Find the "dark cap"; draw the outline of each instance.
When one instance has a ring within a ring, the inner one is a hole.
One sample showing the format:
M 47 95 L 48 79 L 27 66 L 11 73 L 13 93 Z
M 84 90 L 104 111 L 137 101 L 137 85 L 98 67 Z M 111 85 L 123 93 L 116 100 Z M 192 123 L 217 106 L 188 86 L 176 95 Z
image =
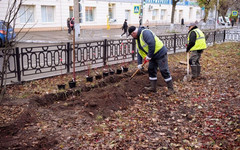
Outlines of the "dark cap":
M 186 27 L 195 26 L 196 26 L 196 23 L 191 23 L 186 26 Z
M 132 35 L 130 34 L 136 30 L 136 27 L 135 26 L 131 26 L 131 28 L 130 26 L 128 30 L 129 34 L 127 35 Z

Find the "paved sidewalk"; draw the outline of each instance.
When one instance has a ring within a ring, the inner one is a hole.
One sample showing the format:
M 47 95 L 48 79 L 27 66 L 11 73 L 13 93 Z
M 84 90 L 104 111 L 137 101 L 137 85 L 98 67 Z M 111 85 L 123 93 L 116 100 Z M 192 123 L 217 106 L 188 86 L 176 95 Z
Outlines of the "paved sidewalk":
M 73 36 L 68 34 L 67 30 L 63 30 L 65 31 L 36 31 L 27 33 L 24 37 L 23 36 L 24 34 L 25 33 L 20 33 L 18 38 L 19 38 L 23 37 L 20 41 L 18 42 L 29 43 L 61 43 L 72 42 L 73 40 Z M 99 40 L 110 39 L 119 39 L 122 32 L 120 29 L 113 29 L 109 30 L 103 29 L 101 30 L 83 30 L 81 31 L 80 38 L 76 39 L 76 41 L 82 41 L 82 42 Z
M 67 30 L 63 30 L 65 31 L 36 31 L 27 33 L 24 37 L 22 36 L 26 33 L 20 33 L 18 37 L 19 42 L 24 43 L 61 43 L 72 42 L 72 35 L 68 35 Z M 77 42 L 95 41 L 99 40 L 110 39 L 117 39 L 126 38 L 126 34 L 125 36 L 124 34 L 122 38 L 121 35 L 124 32 L 120 29 L 109 29 L 111 30 L 103 29 L 83 29 L 85 30 L 81 30 L 80 38 L 76 39 Z M 169 26 L 152 26 L 154 27 L 150 27 L 150 28 L 156 35 L 165 34 L 174 34 L 170 32 L 169 31 Z M 176 28 L 175 32 L 182 33 L 186 33 L 187 35 L 187 29 L 185 26 L 182 30 L 182 28 Z
M 63 43 L 72 42 L 72 35 L 68 35 L 67 30 L 63 30 L 65 31 L 36 31 L 27 33 L 24 37 L 22 36 L 26 33 L 20 33 L 18 37 L 19 42 L 22 43 L 28 43 L 49 44 L 56 44 Z M 122 38 L 120 35 L 124 32 L 120 29 L 109 29 L 111 30 L 103 29 L 83 29 L 85 30 L 81 30 L 80 38 L 76 39 L 76 42 L 82 42 L 95 41 L 107 39 L 121 39 L 121 38 L 125 39 L 126 38 L 125 34 Z M 157 35 L 175 34 L 174 33 L 169 31 L 169 26 L 154 26 L 149 28 Z M 176 34 L 177 33 L 187 34 L 188 30 L 187 27 L 176 26 L 174 30 Z M 240 31 L 239 27 L 235 27 L 231 29 L 229 30 L 231 31 Z

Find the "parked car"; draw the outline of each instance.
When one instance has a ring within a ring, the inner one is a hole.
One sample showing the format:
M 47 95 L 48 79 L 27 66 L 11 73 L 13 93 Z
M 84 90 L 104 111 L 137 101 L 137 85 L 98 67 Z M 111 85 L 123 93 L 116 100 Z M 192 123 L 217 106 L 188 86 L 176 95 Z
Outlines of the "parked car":
M 224 21 L 222 16 L 221 15 L 218 19 L 218 24 L 222 25 L 226 25 L 230 26 L 231 25 L 230 21 L 228 17 L 225 17 L 226 22 Z
M 206 22 L 203 21 L 203 19 L 198 22 L 198 25 L 203 26 L 211 26 L 215 25 L 215 19 L 211 18 L 210 18 L 206 20 Z
M 2 20 L 0 20 L 0 47 L 1 47 L 5 46 L 3 45 L 10 42 L 13 42 L 16 36 L 15 32 L 14 34 L 14 29 L 12 27 L 9 23 Z M 9 26 L 7 30 L 7 28 L 8 24 Z

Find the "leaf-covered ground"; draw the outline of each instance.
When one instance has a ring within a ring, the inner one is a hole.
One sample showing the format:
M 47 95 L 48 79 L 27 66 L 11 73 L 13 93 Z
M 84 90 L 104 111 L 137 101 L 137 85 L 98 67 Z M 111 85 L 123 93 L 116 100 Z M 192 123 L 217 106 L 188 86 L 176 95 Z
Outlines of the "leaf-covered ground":
M 73 94 L 64 99 L 50 94 L 40 97 L 32 96 L 38 94 L 59 92 L 52 90 L 53 88 L 43 80 L 7 88 L 9 97 L 16 97 L 17 93 L 24 94 L 24 90 L 35 90 L 24 97 L 30 98 L 28 99 L 12 99 L 0 105 L 1 116 L 0 117 L 0 148 L 5 149 L 106 149 L 126 149 L 130 150 L 141 149 L 178 149 L 182 150 L 187 149 L 224 149 L 235 150 L 240 149 L 240 59 L 240 43 L 226 43 L 210 47 L 204 51 L 201 59 L 202 69 L 202 73 L 200 78 L 187 82 L 182 81 L 183 77 L 186 73 L 186 66 L 179 64 L 179 61 L 185 60 L 186 54 L 182 53 L 171 55 L 169 57 L 169 64 L 174 81 L 175 94 L 168 97 L 165 96 L 166 90 L 165 84 L 159 74 L 158 89 L 158 93 L 148 93 L 144 92 L 143 88 L 148 82 L 147 74 L 138 75 L 129 82 L 129 75 L 118 76 L 118 78 L 108 78 L 109 82 L 104 81 L 89 92 L 83 92 L 79 95 Z M 56 77 L 51 79 L 44 79 L 49 83 L 56 81 Z M 41 93 L 37 93 L 37 88 L 43 89 Z M 108 85 L 102 86 L 107 83 L 113 83 Z

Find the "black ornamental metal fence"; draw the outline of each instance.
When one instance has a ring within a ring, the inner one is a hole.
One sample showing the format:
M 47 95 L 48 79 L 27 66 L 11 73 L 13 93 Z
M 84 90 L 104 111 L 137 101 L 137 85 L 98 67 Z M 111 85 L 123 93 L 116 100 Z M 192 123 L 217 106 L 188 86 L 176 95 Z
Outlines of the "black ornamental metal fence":
M 90 64 L 92 68 L 103 67 L 107 65 L 119 64 L 132 61 L 136 59 L 136 45 L 135 40 L 129 39 L 109 40 L 105 40 L 101 41 L 96 41 L 81 43 L 77 43 L 74 45 L 70 43 L 55 45 L 32 47 L 17 47 L 13 49 L 8 62 L 7 71 L 7 79 L 8 83 L 15 82 L 27 81 L 37 79 L 49 77 L 72 72 L 73 64 L 73 57 L 72 53 L 73 49 L 73 46 L 75 46 L 75 61 L 76 71 L 81 71 L 86 70 Z M 172 35 L 163 35 L 159 36 L 170 53 L 176 53 L 184 50 L 187 42 L 187 34 L 174 34 Z M 207 45 L 210 45 L 216 43 L 221 43 L 227 41 L 240 41 L 240 36 L 239 32 L 235 32 L 223 30 L 224 31 L 217 31 L 205 32 Z M 1 50 L 0 55 L 0 65 L 2 66 L 3 55 Z

